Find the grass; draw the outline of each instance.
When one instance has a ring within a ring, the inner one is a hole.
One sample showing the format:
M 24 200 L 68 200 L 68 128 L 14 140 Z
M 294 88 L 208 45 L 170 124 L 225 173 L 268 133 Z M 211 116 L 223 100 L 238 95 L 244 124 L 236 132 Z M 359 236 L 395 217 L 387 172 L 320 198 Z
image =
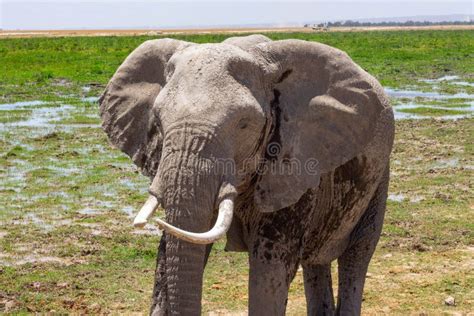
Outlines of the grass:
M 467 108 L 471 107 L 471 104 L 463 103 L 465 104 L 452 103 L 448 103 L 446 104 L 440 105 L 441 107 L 456 108 Z
M 437 106 L 451 108 L 467 108 L 471 107 L 471 104 L 465 103 L 456 103 L 451 101 L 451 103 L 442 103 L 442 102 L 435 104 L 432 105 Z
M 76 114 L 76 115 L 64 119 L 60 121 L 60 123 L 67 124 L 100 124 L 100 120 L 97 116 L 93 116 L 81 114 Z
M 90 96 L 97 96 L 122 59 L 135 47 L 149 37 L 102 37 L 98 38 L 10 39 L 0 40 L 0 93 L 1 103 L 19 100 L 40 100 L 56 102 L 8 111 L 0 110 L 0 186 L 0 312 L 23 313 L 103 313 L 124 314 L 148 312 L 159 236 L 152 224 L 141 230 L 132 229 L 130 214 L 140 207 L 147 195 L 148 180 L 140 174 L 125 155 L 110 146 L 104 133 L 99 127 L 80 125 L 99 123 L 97 104 L 81 99 Z M 369 269 L 363 306 L 363 314 L 418 314 L 467 313 L 474 310 L 474 278 L 472 274 L 472 258 L 474 254 L 474 228 L 472 214 L 474 209 L 473 182 L 474 131 L 472 117 L 455 121 L 430 119 L 397 121 L 397 131 L 391 165 L 390 194 L 402 196 L 401 201 L 389 200 L 385 224 L 382 237 Z M 439 77 L 449 72 L 470 79 L 474 71 L 472 63 L 473 31 L 417 31 L 409 32 L 321 33 L 311 34 L 269 34 L 273 38 L 298 38 L 321 41 L 344 49 L 365 68 L 379 77 L 386 86 L 417 85 L 428 88 L 417 79 Z M 247 289 L 248 271 L 246 254 L 224 252 L 224 242 L 220 241 L 214 246 L 205 274 L 203 311 L 245 312 L 248 295 Z M 25 120 L 36 110 L 56 109 L 64 103 L 73 107 L 57 116 L 58 120 L 42 127 L 6 127 L 4 119 L 11 117 L 18 121 Z M 300 315 L 306 313 L 302 278 L 300 270 L 291 286 L 288 307 L 288 315 Z M 179 38 L 199 42 L 217 42 L 225 39 L 224 35 L 179 36 Z M 428 105 L 466 104 L 468 99 L 432 101 L 416 100 Z M 456 306 L 444 305 L 446 296 L 455 296 Z
M 464 98 L 460 98 L 438 99 L 432 99 L 428 98 L 416 97 L 414 100 L 416 104 L 428 105 L 444 107 L 468 107 L 470 106 L 469 102 L 473 101 L 472 100 Z M 404 98 L 406 99 L 403 99 L 403 98 L 399 100 L 401 104 L 406 103 L 408 103 L 412 100 Z
M 56 93 L 80 93 L 82 85 L 95 84 L 90 93 L 95 95 L 108 80 L 127 55 L 143 41 L 161 37 L 138 36 L 136 37 L 117 37 L 25 38 L 4 39 L 0 40 L 0 61 L 2 76 L 0 80 L 0 98 L 8 99 L 28 99 L 39 95 L 51 97 Z M 421 78 L 434 78 L 455 73 L 465 80 L 473 80 L 474 66 L 471 61 L 474 57 L 474 32 L 468 31 L 413 31 L 409 32 L 399 31 L 313 33 L 270 33 L 266 35 L 275 40 L 293 38 L 324 43 L 344 50 L 361 66 L 379 79 L 383 85 L 397 87 L 415 84 L 425 88 L 431 86 L 417 81 Z M 177 35 L 168 37 L 199 43 L 219 42 L 232 35 L 220 34 L 205 34 L 203 35 Z M 473 87 L 464 87 L 469 91 L 474 91 Z
M 31 110 L 17 110 L 13 111 L 1 111 L 0 114 L 0 123 L 10 123 L 25 120 L 31 116 Z
M 467 114 L 468 112 L 460 110 L 442 109 L 437 108 L 419 107 L 414 107 L 416 108 L 399 109 L 398 111 L 400 112 L 409 113 L 427 116 L 437 116 L 456 115 L 460 115 Z

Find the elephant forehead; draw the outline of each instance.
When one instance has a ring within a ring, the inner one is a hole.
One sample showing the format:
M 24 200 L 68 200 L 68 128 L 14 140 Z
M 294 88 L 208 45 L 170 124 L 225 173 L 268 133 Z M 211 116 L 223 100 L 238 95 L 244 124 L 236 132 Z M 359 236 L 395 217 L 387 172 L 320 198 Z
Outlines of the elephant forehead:
M 200 105 L 206 107 L 213 103 L 222 104 L 233 103 L 243 105 L 253 104 L 256 96 L 260 100 L 262 93 L 254 91 L 258 84 L 260 78 L 255 70 L 259 66 L 252 56 L 235 46 L 226 44 L 202 44 L 189 47 L 174 55 L 170 62 L 167 77 L 167 82 L 163 90 L 155 100 L 155 104 L 167 104 L 172 103 L 173 107 L 181 105 L 185 107 Z

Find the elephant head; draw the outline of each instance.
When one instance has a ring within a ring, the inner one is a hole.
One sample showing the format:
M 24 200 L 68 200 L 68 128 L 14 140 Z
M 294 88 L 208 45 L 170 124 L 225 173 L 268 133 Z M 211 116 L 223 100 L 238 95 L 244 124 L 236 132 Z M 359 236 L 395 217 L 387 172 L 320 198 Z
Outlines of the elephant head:
M 100 107 L 104 129 L 113 143 L 131 157 L 144 174 L 151 178 L 150 197 L 136 219 L 136 224 L 143 224 L 160 203 L 165 210 L 167 222 L 159 220 L 158 224 L 166 233 L 167 305 L 169 309 L 193 314 L 200 311 L 202 276 L 206 254 L 204 244 L 214 242 L 228 231 L 233 215 L 233 205 L 244 193 L 261 212 L 272 212 L 293 204 L 310 188 L 317 187 L 320 175 L 341 165 L 359 154 L 374 136 L 376 125 L 388 103 L 379 84 L 341 51 L 322 44 L 295 40 L 271 41 L 260 34 L 246 37 L 229 39 L 219 44 L 194 44 L 171 39 L 148 40 L 130 54 L 114 75 L 100 99 Z

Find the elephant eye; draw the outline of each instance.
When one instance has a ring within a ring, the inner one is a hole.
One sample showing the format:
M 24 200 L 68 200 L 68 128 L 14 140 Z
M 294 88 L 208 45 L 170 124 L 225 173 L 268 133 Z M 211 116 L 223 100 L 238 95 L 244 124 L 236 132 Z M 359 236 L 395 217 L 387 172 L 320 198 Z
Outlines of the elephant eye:
M 247 118 L 245 118 L 241 119 L 238 123 L 238 125 L 237 125 L 239 129 L 243 129 L 247 128 L 249 121 Z

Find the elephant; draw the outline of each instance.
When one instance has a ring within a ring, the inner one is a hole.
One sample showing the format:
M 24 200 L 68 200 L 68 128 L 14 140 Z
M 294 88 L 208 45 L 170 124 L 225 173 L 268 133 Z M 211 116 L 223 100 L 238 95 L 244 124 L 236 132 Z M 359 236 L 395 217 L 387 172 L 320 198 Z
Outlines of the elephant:
M 166 38 L 145 41 L 128 56 L 110 80 L 99 100 L 102 126 L 112 144 L 127 154 L 150 181 L 149 197 L 135 219 L 135 225 L 142 227 L 159 206 L 165 210 L 165 219 L 154 218 L 163 232 L 159 245 L 150 313 L 154 315 L 200 315 L 201 309 L 203 274 L 213 243 L 226 237 L 226 251 L 248 252 L 249 272 L 249 315 L 285 315 L 289 287 L 298 269 L 302 267 L 308 315 L 360 315 L 363 289 L 368 266 L 381 234 L 388 190 L 390 157 L 394 136 L 394 116 L 389 100 L 379 82 L 360 67 L 344 51 L 319 43 L 293 39 L 274 41 L 260 34 L 229 38 L 217 44 L 198 44 Z M 338 294 L 335 302 L 332 286 L 331 262 L 338 262 Z

